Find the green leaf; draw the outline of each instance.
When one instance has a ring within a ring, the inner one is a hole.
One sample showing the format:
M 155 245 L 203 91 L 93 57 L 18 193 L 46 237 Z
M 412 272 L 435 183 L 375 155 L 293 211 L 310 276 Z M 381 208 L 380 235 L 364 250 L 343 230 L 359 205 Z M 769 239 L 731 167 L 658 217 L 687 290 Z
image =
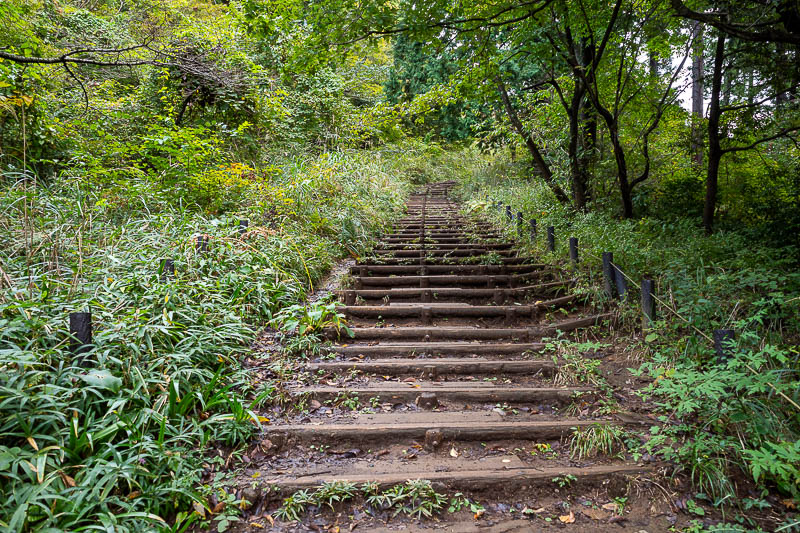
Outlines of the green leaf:
M 109 390 L 115 393 L 119 391 L 122 385 L 122 379 L 113 375 L 111 372 L 105 369 L 99 369 L 97 370 L 93 370 L 86 374 L 80 376 L 81 379 L 89 385 L 104 390 Z
M 645 338 L 645 342 L 649 343 L 653 342 L 659 338 L 658 334 L 656 333 L 649 333 Z

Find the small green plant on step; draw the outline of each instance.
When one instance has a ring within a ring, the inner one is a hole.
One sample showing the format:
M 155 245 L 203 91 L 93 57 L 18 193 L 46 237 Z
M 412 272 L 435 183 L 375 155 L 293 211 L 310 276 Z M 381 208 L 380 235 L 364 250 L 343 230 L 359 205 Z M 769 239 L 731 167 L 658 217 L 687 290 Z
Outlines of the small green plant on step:
M 571 474 L 565 474 L 554 477 L 551 481 L 561 488 L 566 488 L 576 481 L 577 481 L 577 477 Z
M 337 303 L 330 298 L 326 298 L 306 305 L 298 304 L 285 307 L 276 314 L 270 324 L 283 332 L 294 333 L 301 336 L 321 332 L 324 328 L 331 327 L 339 331 L 343 331 L 352 338 L 353 332 L 346 324 L 344 315 L 337 310 Z
M 579 427 L 575 428 L 570 439 L 570 453 L 572 458 L 582 459 L 594 457 L 598 455 L 612 456 L 621 453 L 625 448 L 624 440 L 625 434 L 625 430 L 618 426 L 607 424 L 595 423 L 587 427 Z

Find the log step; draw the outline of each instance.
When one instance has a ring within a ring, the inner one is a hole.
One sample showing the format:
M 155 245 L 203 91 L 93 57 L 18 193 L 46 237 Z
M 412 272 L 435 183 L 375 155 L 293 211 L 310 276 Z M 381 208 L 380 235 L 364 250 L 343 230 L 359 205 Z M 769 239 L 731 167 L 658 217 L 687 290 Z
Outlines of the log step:
M 322 474 L 299 477 L 285 476 L 263 481 L 265 485 L 287 491 L 309 488 L 336 481 L 347 481 L 359 484 L 369 482 L 377 483 L 381 489 L 404 483 L 410 479 L 423 479 L 449 487 L 455 487 L 460 490 L 469 489 L 484 489 L 496 486 L 508 487 L 553 486 L 553 478 L 571 476 L 576 479 L 576 484 L 605 481 L 614 476 L 632 476 L 652 471 L 655 467 L 626 464 L 615 464 L 584 467 L 557 467 L 539 468 L 535 467 L 482 469 L 478 470 L 456 469 L 448 471 L 440 471 L 426 470 L 413 472 L 407 471 L 381 473 L 377 472 L 352 474 L 343 473 L 339 475 Z
M 538 311 L 566 305 L 574 300 L 575 296 L 571 295 L 531 305 L 469 305 L 465 304 L 457 305 L 444 303 L 438 304 L 398 304 L 378 306 L 361 306 L 357 305 L 339 306 L 337 309 L 349 316 L 367 318 L 419 318 L 423 319 L 437 317 L 504 317 L 508 318 L 521 317 L 535 317 Z
M 424 375 L 430 377 L 453 375 L 504 374 L 529 374 L 552 375 L 555 371 L 555 362 L 544 360 L 503 360 L 468 358 L 454 358 L 429 360 L 423 359 L 385 359 L 362 361 L 337 361 L 309 363 L 305 366 L 308 371 L 315 372 L 321 370 L 326 372 L 343 373 L 353 370 L 381 375 Z
M 543 351 L 546 346 L 542 343 L 486 343 L 464 342 L 426 342 L 422 343 L 399 343 L 361 344 L 338 345 L 334 347 L 334 352 L 345 357 L 361 356 L 370 357 L 412 356 L 440 356 L 444 357 L 453 356 L 489 356 L 495 358 L 514 356 L 521 356 L 527 353 L 537 353 Z
M 496 275 L 434 275 L 379 277 L 355 277 L 356 289 L 359 283 L 363 286 L 386 286 L 397 287 L 401 286 L 426 287 L 453 287 L 457 288 L 464 285 L 483 285 L 489 287 L 493 287 L 497 285 L 511 285 L 530 280 L 541 278 L 558 273 L 555 269 L 550 269 L 518 274 Z
M 304 440 L 328 439 L 333 440 L 355 439 L 373 441 L 384 439 L 423 439 L 428 431 L 438 431 L 442 440 L 475 441 L 486 441 L 512 439 L 540 440 L 549 440 L 558 439 L 578 427 L 586 427 L 598 423 L 606 425 L 608 421 L 570 419 L 566 420 L 540 421 L 498 420 L 483 420 L 479 413 L 467 412 L 446 412 L 436 413 L 436 418 L 407 415 L 397 416 L 394 420 L 381 423 L 362 423 L 360 417 L 353 423 L 299 424 L 267 427 L 267 435 L 279 434 Z M 397 418 L 422 418 L 417 422 L 398 422 Z
M 404 339 L 447 340 L 494 340 L 507 339 L 526 342 L 554 334 L 558 331 L 568 331 L 597 324 L 605 320 L 611 319 L 613 315 L 609 313 L 564 321 L 545 326 L 525 328 L 482 328 L 460 327 L 395 327 L 375 328 L 361 327 L 351 328 L 354 340 L 377 340 L 381 339 L 398 340 Z M 329 338 L 345 337 L 344 332 L 329 327 L 325 332 Z
M 462 401 L 474 403 L 494 403 L 498 402 L 535 403 L 545 402 L 568 403 L 576 393 L 585 393 L 594 390 L 587 387 L 537 387 L 504 385 L 498 386 L 484 382 L 444 383 L 432 382 L 414 383 L 383 382 L 361 387 L 315 386 L 294 390 L 296 396 L 308 396 L 319 401 L 334 400 L 344 394 L 355 395 L 364 401 L 376 398 L 382 402 L 415 403 L 421 395 L 435 394 L 437 400 Z

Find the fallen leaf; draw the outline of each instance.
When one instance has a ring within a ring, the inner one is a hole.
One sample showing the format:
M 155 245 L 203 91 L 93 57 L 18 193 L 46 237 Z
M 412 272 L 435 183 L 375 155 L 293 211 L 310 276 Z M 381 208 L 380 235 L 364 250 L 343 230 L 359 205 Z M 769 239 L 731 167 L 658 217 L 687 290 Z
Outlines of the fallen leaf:
M 28 442 L 34 449 L 34 450 L 38 452 L 39 450 L 38 444 L 36 442 L 33 438 L 34 437 L 28 437 L 26 438 Z
M 267 514 L 263 517 L 269 522 L 271 526 L 274 526 L 274 521 L 273 517 L 269 514 Z
M 617 512 L 618 506 L 616 502 L 610 502 L 601 506 L 603 509 L 614 512 Z
M 460 455 L 459 454 L 458 452 L 455 448 L 451 448 L 450 452 L 450 456 L 456 458 Z
M 218 514 L 224 510 L 226 506 L 226 502 L 218 502 L 211 511 L 212 514 Z
M 206 514 L 206 511 L 204 506 L 198 502 L 194 501 L 196 502 L 191 503 L 194 510 L 194 512 L 201 516 L 201 518 L 205 518 Z
M 789 509 L 796 509 L 797 506 L 796 501 L 790 498 L 788 498 L 781 500 L 782 504 Z
M 265 527 L 264 525 L 257 522 L 252 522 L 249 524 L 252 528 L 253 527 L 261 529 L 264 529 Z
M 59 472 L 59 474 L 63 482 L 69 487 L 76 487 L 76 484 L 73 478 L 63 472 Z M 129 496 L 129 500 L 130 498 L 132 496 Z
M 580 511 L 585 515 L 594 520 L 604 520 L 608 518 L 608 514 L 604 511 L 600 509 L 589 508 L 583 509 Z
M 136 498 L 140 496 L 141 495 L 140 491 L 137 490 L 130 493 L 127 497 L 128 500 L 131 500 Z
M 482 517 L 486 510 L 480 509 L 474 513 L 474 520 L 478 520 Z
M 563 515 L 559 516 L 559 520 L 563 523 L 568 524 L 573 523 L 575 522 L 575 518 L 574 514 L 571 510 L 568 515 Z

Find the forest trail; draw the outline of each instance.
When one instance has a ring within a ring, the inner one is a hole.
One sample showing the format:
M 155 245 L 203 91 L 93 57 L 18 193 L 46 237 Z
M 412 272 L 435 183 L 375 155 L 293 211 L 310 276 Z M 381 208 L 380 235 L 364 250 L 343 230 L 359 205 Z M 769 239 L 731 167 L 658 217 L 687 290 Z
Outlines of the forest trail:
M 338 292 L 354 338 L 333 330 L 326 333 L 334 341 L 332 358 L 306 363 L 305 383 L 296 387 L 296 402 L 305 406 L 303 415 L 268 426 L 261 451 L 271 456 L 246 475 L 286 497 L 293 492 L 339 481 L 359 484 L 374 483 L 383 490 L 418 479 L 431 481 L 435 489 L 449 493 L 462 492 L 491 510 L 525 500 L 537 502 L 538 509 L 518 503 L 517 517 L 535 518 L 549 506 L 567 518 L 579 516 L 571 531 L 593 530 L 600 520 L 614 523 L 613 498 L 626 497 L 631 478 L 654 471 L 654 465 L 603 456 L 578 458 L 570 447 L 575 429 L 596 430 L 601 441 L 604 427 L 636 424 L 636 416 L 597 415 L 598 388 L 578 370 L 561 367 L 543 339 L 558 337 L 586 340 L 589 333 L 607 330 L 614 314 L 595 309 L 582 297 L 570 293 L 572 272 L 521 255 L 492 225 L 465 217 L 449 195 L 453 181 L 430 185 L 410 196 L 405 216 L 397 222 L 395 232 L 384 236 L 371 258 L 352 266 L 348 285 Z M 373 530 L 394 514 L 392 509 L 372 513 L 354 512 L 363 530 Z M 305 515 L 303 522 L 319 528 L 340 520 L 333 511 L 322 507 Z M 438 520 L 469 524 L 476 519 L 468 512 L 440 514 Z M 591 494 L 583 506 L 564 504 L 569 494 Z M 626 522 L 635 532 L 644 528 L 629 515 Z M 628 530 L 620 522 L 614 528 Z

